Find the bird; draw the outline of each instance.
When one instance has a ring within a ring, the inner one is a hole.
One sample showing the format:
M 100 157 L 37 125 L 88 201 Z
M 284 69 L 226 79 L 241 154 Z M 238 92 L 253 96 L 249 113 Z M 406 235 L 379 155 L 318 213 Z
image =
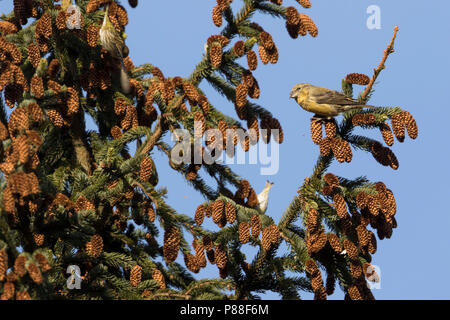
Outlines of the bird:
M 123 93 L 128 94 L 130 91 L 130 84 L 126 70 L 123 60 L 123 53 L 127 51 L 127 48 L 122 37 L 116 30 L 114 26 L 109 18 L 108 12 L 109 8 L 109 4 L 107 4 L 106 7 L 102 26 L 99 33 L 102 46 L 113 58 L 120 61 L 120 80 L 121 86 Z
M 300 84 L 296 84 L 292 89 L 290 93 L 290 98 L 292 98 L 305 110 L 309 112 L 314 113 L 316 118 L 325 118 L 330 119 L 346 111 L 357 109 L 368 108 L 373 109 L 378 108 L 373 106 L 363 104 L 360 102 L 352 99 L 339 92 L 329 89 L 320 87 L 305 83 Z
M 257 196 L 259 204 L 258 209 L 259 210 L 261 214 L 264 214 L 265 213 L 267 209 L 268 203 L 269 192 L 272 187 L 274 183 L 268 181 L 267 180 L 264 188 L 261 193 L 260 192 Z

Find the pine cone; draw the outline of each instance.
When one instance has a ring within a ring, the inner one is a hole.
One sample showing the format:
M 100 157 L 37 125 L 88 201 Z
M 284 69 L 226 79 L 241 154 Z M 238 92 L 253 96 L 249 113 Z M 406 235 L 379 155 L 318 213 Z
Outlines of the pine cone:
M 47 257 L 43 254 L 39 252 L 35 254 L 34 253 L 34 257 L 37 262 L 38 262 L 40 267 L 43 272 L 45 272 L 51 269 L 51 266 L 48 261 Z
M 103 250 L 103 241 L 102 237 L 98 234 L 92 235 L 90 243 L 92 244 L 92 249 L 91 253 L 93 257 L 99 257 Z
M 215 6 L 213 9 L 212 14 L 212 19 L 214 24 L 218 27 L 220 27 L 222 24 L 222 12 L 220 7 L 219 6 Z
M 362 297 L 357 287 L 357 286 L 354 285 L 348 288 L 348 293 L 349 297 L 353 300 L 362 300 Z
M 362 275 L 362 269 L 361 265 L 359 261 L 351 261 L 349 267 L 350 265 L 350 272 L 353 278 L 356 279 L 360 278 Z
M 195 257 L 197 260 L 199 267 L 202 268 L 206 267 L 207 263 L 205 255 L 205 249 L 202 243 L 198 243 L 195 248 L 195 253 L 196 251 Z
M 227 256 L 226 251 L 222 244 L 219 244 L 216 248 L 215 252 L 214 253 L 214 259 L 215 263 L 219 269 L 223 269 L 226 267 L 227 261 Z
M 253 237 L 257 238 L 261 232 L 261 221 L 259 215 L 255 215 L 257 214 L 253 215 L 252 216 L 250 220 L 251 234 L 252 238 Z
M 383 139 L 388 146 L 392 146 L 394 143 L 394 137 L 389 125 L 388 126 L 387 122 L 384 122 L 384 123 L 380 125 L 380 129 Z
M 333 249 L 336 253 L 340 253 L 343 251 L 342 248 L 339 238 L 336 234 L 332 233 L 327 234 L 327 238 L 328 242 Z
M 204 205 L 199 205 L 196 210 L 194 219 L 196 223 L 198 226 L 202 225 L 202 224 L 204 220 L 206 208 L 205 209 Z
M 364 85 L 368 85 L 370 81 L 370 79 L 367 75 L 358 73 L 351 73 L 346 76 L 345 81 L 351 84 Z
M 14 271 L 19 277 L 23 277 L 26 274 L 27 270 L 25 267 L 25 265 L 27 261 L 27 259 L 25 255 L 20 255 L 15 259 L 14 266 Z
M 252 50 L 251 50 L 247 52 L 247 61 L 249 69 L 253 71 L 257 69 L 258 62 L 256 53 Z
M 325 122 L 325 128 L 326 136 L 332 138 L 336 136 L 337 129 L 334 120 L 330 120 Z
M 246 205 L 251 208 L 255 208 L 259 206 L 259 202 L 258 197 L 254 189 L 252 188 L 251 187 L 250 191 Z
M 3 293 L 0 297 L 0 300 L 9 300 L 13 298 L 14 296 L 15 290 L 15 286 L 13 282 L 6 282 L 3 286 Z
M 209 58 L 214 69 L 215 68 L 219 68 L 222 62 L 222 47 L 221 45 L 217 43 L 213 43 L 210 47 L 209 52 Z
M 311 6 L 310 0 L 296 0 L 302 7 L 306 8 L 310 8 Z
M 236 42 L 233 48 L 233 51 L 238 57 L 242 57 L 244 55 L 245 51 L 245 43 L 242 41 L 240 40 Z
M 291 7 L 286 8 L 286 20 L 287 24 L 293 26 L 298 25 L 300 24 L 300 20 L 299 13 L 295 7 L 289 6 Z M 297 34 L 297 32 L 294 33 Z
M 152 277 L 159 285 L 161 289 L 165 289 L 166 287 L 166 285 L 164 277 L 162 273 L 159 269 L 154 269 L 152 273 Z
M 359 259 L 358 258 L 358 249 L 354 243 L 349 240 L 344 240 L 343 242 L 344 248 L 346 251 L 350 259 L 355 260 Z
M 37 68 L 39 65 L 41 57 L 40 54 L 39 48 L 36 44 L 32 43 L 30 43 L 27 49 L 28 49 L 28 59 L 34 68 Z
M 224 211 L 224 207 L 225 205 L 223 201 L 221 200 L 217 200 L 211 205 L 212 207 L 212 218 L 213 222 L 219 225 L 224 218 L 225 218 Z
M 308 212 L 307 218 L 306 221 L 307 230 L 310 232 L 314 231 L 318 226 L 318 213 L 314 208 L 310 208 L 310 209 Z
M 154 222 L 156 217 L 156 214 L 154 209 L 152 205 L 150 205 L 147 210 L 147 215 L 150 222 Z
M 313 259 L 307 259 L 305 263 L 305 270 L 308 274 L 310 278 L 313 278 L 318 276 L 319 275 L 320 277 L 320 271 L 316 263 Z
M 0 282 L 4 281 L 5 277 L 6 277 L 6 273 L 9 267 L 8 264 L 8 256 L 6 250 L 7 249 L 1 249 L 0 252 Z
M 408 134 L 411 139 L 416 139 L 418 136 L 418 127 L 416 122 L 412 115 L 408 112 L 406 111 L 402 111 L 401 116 L 403 119 L 403 123 L 405 123 Z
M 163 254 L 164 258 L 168 264 L 176 260 L 178 253 L 180 245 L 181 237 L 180 231 L 177 227 L 173 226 L 169 226 L 165 231 L 164 235 Z
M 335 205 L 336 211 L 337 214 L 340 219 L 343 219 L 348 216 L 347 206 L 343 197 L 339 194 L 335 194 L 333 198 L 333 201 Z
M 302 27 L 313 37 L 317 37 L 318 33 L 318 29 L 315 23 L 314 22 L 308 15 L 304 14 L 299 14 L 299 15 L 301 22 Z
M 263 64 L 268 64 L 270 60 L 270 57 L 266 49 L 261 45 L 259 47 L 258 45 L 258 50 L 260 58 Z
M 41 284 L 43 280 L 42 274 L 39 268 L 33 263 L 28 263 L 26 266 L 26 268 L 32 280 L 37 284 Z
M 405 126 L 404 117 L 402 113 L 396 113 L 398 114 L 394 114 L 391 118 L 391 121 L 392 127 L 394 134 L 399 142 L 403 142 L 405 138 Z
M 228 223 L 232 224 L 235 222 L 236 218 L 236 210 L 234 206 L 229 202 L 227 202 L 225 206 L 225 213 L 226 219 Z
M 98 44 L 99 39 L 99 35 L 100 27 L 97 26 L 93 24 L 89 26 L 87 30 L 87 42 L 90 47 L 96 47 Z
M 152 174 L 152 163 L 151 159 L 147 156 L 146 156 L 141 160 L 140 167 L 140 179 L 143 181 L 148 181 Z
M 312 118 L 311 121 L 311 133 L 312 141 L 316 144 L 318 145 L 321 144 L 323 134 L 322 131 L 322 122 L 321 120 L 317 120 Z
M 249 241 L 250 234 L 249 233 L 249 224 L 246 222 L 244 221 L 239 224 L 239 239 L 242 244 L 248 243 Z
M 33 236 L 35 244 L 40 247 L 41 246 L 43 245 L 45 239 L 45 235 L 43 234 L 34 233 Z
M 136 287 L 138 287 L 141 281 L 142 273 L 142 268 L 138 265 L 136 265 L 131 269 L 130 274 L 130 282 L 131 286 Z
M 236 88 L 236 98 L 235 103 L 238 108 L 241 108 L 245 106 L 247 102 L 247 88 L 244 84 L 240 83 Z
M 123 136 L 122 131 L 117 125 L 116 125 L 111 128 L 111 136 L 115 139 L 119 139 Z

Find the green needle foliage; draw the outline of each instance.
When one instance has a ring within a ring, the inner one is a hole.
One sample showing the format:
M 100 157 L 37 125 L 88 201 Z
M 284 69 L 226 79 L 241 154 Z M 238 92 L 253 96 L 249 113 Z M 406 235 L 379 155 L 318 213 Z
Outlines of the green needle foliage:
M 185 128 L 195 139 L 207 129 L 256 132 L 256 136 L 225 136 L 233 145 L 248 151 L 252 139 L 270 141 L 265 130 L 273 130 L 274 143 L 283 143 L 283 129 L 271 112 L 255 102 L 259 95 L 259 85 L 252 72 L 259 64 L 277 63 L 278 50 L 270 34 L 252 19 L 256 11 L 283 20 L 291 37 L 318 36 L 313 20 L 293 7 L 284 7 L 281 1 L 243 0 L 239 11 L 232 10 L 229 0 L 218 0 L 212 12 L 212 21 L 221 31 L 208 38 L 204 54 L 189 77 L 166 77 L 159 67 L 149 64 L 134 66 L 127 47 L 114 57 L 102 48 L 99 33 L 107 4 L 110 21 L 121 36 L 128 22 L 128 14 L 118 1 L 99 0 L 56 1 L 46 0 L 14 0 L 14 11 L 0 18 L 0 90 L 4 93 L 0 103 L 0 192 L 0 299 L 255 299 L 266 290 L 276 292 L 284 299 L 300 299 L 301 291 L 314 292 L 317 299 L 325 299 L 338 283 L 350 299 L 374 298 L 365 284 L 365 276 L 375 276 L 369 269 L 372 254 L 376 251 L 375 231 L 380 239 L 389 238 L 396 226 L 394 194 L 381 182 L 373 183 L 363 177 L 351 180 L 326 172 L 333 160 L 351 162 L 352 148 L 372 153 L 381 164 L 397 169 L 398 161 L 392 151 L 380 142 L 355 133 L 355 127 L 380 130 L 387 145 L 392 146 L 394 136 L 386 120 L 391 120 L 394 134 L 401 143 L 407 132 L 411 138 L 417 137 L 417 125 L 409 113 L 399 108 L 388 107 L 367 111 L 348 111 L 341 121 L 319 119 L 320 128 L 326 127 L 327 137 L 320 136 L 320 155 L 312 174 L 298 190 L 298 194 L 277 222 L 260 209 L 256 194 L 250 183 L 225 165 L 214 163 L 175 163 L 171 153 L 183 142 L 189 145 L 193 153 L 224 152 L 225 146 L 210 140 L 198 148 L 193 139 L 169 144 L 163 138 Z M 166 156 L 171 169 L 181 174 L 205 199 L 194 214 L 177 212 L 166 201 L 167 190 L 158 175 L 159 165 L 152 160 L 157 151 Z M 198 86 L 205 81 L 234 105 L 237 117 L 228 117 L 212 104 Z M 373 85 L 393 47 L 393 39 L 382 62 L 358 99 L 366 104 L 373 92 Z M 194 275 L 209 265 L 219 268 L 216 279 L 199 279 Z M 353 86 L 362 78 L 349 75 L 343 82 L 343 93 L 353 98 Z M 121 93 L 120 74 L 122 66 L 129 75 L 131 93 Z M 258 250 L 253 260 L 248 260 L 242 248 L 245 243 Z M 96 127 L 87 131 L 85 119 L 86 113 L 94 119 Z M 210 217 L 217 226 L 213 231 L 204 227 L 202 222 Z M 311 5 L 306 1 L 297 1 L 305 9 Z M 216 183 L 212 186 L 205 177 L 213 178 Z

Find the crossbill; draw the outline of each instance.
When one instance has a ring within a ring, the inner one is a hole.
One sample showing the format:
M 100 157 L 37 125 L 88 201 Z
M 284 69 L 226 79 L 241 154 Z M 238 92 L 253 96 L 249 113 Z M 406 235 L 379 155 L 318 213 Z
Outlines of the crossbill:
M 102 26 L 99 32 L 100 38 L 101 43 L 104 49 L 108 51 L 112 57 L 119 61 L 120 65 L 120 81 L 123 93 L 127 94 L 131 91 L 129 79 L 123 61 L 124 53 L 127 53 L 128 48 L 125 44 L 123 39 L 119 33 L 117 32 L 108 16 L 109 4 L 107 4 L 103 22 Z
M 312 113 L 321 118 L 331 118 L 338 115 L 343 112 L 355 109 L 369 108 L 373 109 L 377 107 L 363 104 L 355 100 L 349 98 L 343 94 L 333 90 L 316 86 L 309 84 L 297 84 L 292 89 L 289 97 L 295 99 L 298 104 L 305 110 Z

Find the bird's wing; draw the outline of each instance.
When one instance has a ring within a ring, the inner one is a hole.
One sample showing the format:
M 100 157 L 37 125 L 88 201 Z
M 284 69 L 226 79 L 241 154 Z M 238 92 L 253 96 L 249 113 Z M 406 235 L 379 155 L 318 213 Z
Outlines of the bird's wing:
M 315 90 L 314 88 L 309 90 L 309 99 L 319 104 L 323 104 L 346 105 L 356 105 L 361 104 L 360 102 L 353 100 L 349 98 L 343 94 L 336 91 L 324 88 L 320 88 L 320 90 Z

